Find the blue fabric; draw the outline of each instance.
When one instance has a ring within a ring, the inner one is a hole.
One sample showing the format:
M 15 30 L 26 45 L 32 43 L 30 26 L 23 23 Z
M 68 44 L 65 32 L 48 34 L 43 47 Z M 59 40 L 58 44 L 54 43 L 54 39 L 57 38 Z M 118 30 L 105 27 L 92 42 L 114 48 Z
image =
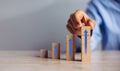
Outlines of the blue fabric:
M 120 0 L 92 0 L 88 5 L 87 11 L 86 11 L 88 15 L 96 21 L 96 25 L 94 29 L 93 28 L 93 33 L 91 39 L 91 46 L 92 50 L 96 49 L 99 42 L 103 43 L 102 44 L 102 46 L 101 46 L 103 50 L 120 50 Z

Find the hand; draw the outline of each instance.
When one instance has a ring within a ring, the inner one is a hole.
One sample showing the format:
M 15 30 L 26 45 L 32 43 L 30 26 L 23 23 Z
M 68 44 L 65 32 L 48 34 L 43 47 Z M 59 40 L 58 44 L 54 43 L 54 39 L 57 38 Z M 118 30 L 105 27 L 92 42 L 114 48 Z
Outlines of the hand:
M 80 10 L 75 10 L 77 11 L 71 14 L 66 26 L 69 31 L 73 34 L 80 36 L 81 34 L 81 27 L 84 26 L 90 26 L 91 30 L 94 28 L 95 24 L 96 24 L 94 20 L 89 17 L 86 13 Z

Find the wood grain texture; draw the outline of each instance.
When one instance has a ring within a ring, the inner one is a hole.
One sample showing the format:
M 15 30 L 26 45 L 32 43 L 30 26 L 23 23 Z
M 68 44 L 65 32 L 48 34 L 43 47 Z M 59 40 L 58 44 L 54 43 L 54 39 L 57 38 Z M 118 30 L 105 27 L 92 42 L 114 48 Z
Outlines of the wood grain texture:
M 91 59 L 91 48 L 90 48 L 90 27 L 89 26 L 84 26 L 81 28 L 82 33 L 81 34 L 83 35 L 81 36 L 81 60 L 82 60 L 82 62 L 90 62 Z M 87 45 L 87 47 L 84 46 Z M 85 31 L 87 31 L 85 32 Z M 85 42 L 85 41 L 87 41 Z M 86 48 L 86 50 L 85 49 Z M 85 37 L 86 36 L 86 37 Z M 86 39 L 86 40 L 85 40 Z
M 75 35 L 71 34 L 67 35 L 66 36 L 66 60 L 71 60 L 71 61 L 75 59 L 75 53 L 74 55 L 75 51 L 75 46 L 74 48 L 75 44 Z M 72 43 L 70 43 L 70 41 L 71 39 Z M 70 47 L 70 45 L 71 45 L 71 46 Z
M 53 42 L 52 45 L 52 59 L 60 59 L 60 43 L 58 42 Z

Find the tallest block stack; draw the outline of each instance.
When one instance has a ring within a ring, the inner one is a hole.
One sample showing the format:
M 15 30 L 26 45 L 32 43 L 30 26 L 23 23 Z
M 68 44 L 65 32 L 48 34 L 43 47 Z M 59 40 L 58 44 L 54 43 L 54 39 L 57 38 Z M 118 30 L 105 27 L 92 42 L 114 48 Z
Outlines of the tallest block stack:
M 83 26 L 81 29 L 81 58 L 82 62 L 90 62 L 91 56 L 90 58 L 91 53 L 90 42 L 91 31 L 89 26 Z

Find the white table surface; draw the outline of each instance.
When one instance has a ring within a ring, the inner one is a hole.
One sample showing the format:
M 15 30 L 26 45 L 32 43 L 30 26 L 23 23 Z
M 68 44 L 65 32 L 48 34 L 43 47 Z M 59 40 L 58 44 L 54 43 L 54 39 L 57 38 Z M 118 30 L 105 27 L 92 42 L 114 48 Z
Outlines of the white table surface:
M 59 60 L 54 60 L 50 58 L 44 59 L 45 58 L 40 58 L 39 55 L 39 51 L 0 51 L 0 71 L 120 71 L 120 51 L 100 51 L 92 52 L 91 58 L 91 62 L 90 63 L 86 63 L 80 62 L 80 53 L 76 54 L 75 56 L 76 60 L 74 61 L 66 61 L 65 59 L 65 55 L 63 54 L 61 54 L 61 59 Z M 49 55 L 50 57 L 50 52 Z

